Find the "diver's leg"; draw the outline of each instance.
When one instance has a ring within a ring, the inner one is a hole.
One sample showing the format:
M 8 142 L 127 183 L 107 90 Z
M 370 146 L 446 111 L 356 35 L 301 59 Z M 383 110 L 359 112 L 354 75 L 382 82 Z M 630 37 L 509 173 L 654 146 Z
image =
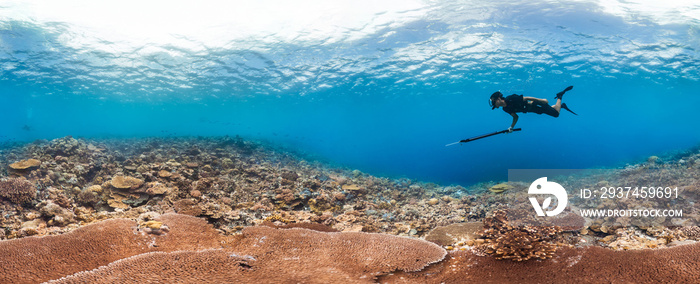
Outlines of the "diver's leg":
M 556 94 L 555 99 L 556 97 L 557 101 L 555 105 L 552 105 L 552 109 L 553 108 L 558 112 L 560 112 L 562 100 L 563 95 L 568 91 L 570 91 L 573 87 L 574 86 L 569 86 L 562 91 Z
M 562 101 L 562 99 L 560 98 L 558 98 L 556 103 L 557 104 L 550 106 L 558 112 L 560 112 Z
M 577 114 L 569 109 L 566 104 L 562 104 L 562 98 L 565 93 L 573 89 L 573 86 L 569 86 L 562 91 L 556 94 L 555 98 L 557 99 L 557 103 L 551 107 L 559 113 L 561 109 L 562 108 L 563 108 L 575 115 L 577 115 Z

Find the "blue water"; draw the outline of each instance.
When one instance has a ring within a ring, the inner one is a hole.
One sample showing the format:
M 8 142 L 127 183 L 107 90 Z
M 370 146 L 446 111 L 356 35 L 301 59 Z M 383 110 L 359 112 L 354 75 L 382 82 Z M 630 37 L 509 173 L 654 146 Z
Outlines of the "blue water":
M 63 4 L 13 0 L 0 5 L 0 141 L 28 141 L 66 136 L 85 137 L 213 136 L 233 135 L 270 141 L 333 163 L 372 174 L 464 185 L 491 180 L 505 180 L 508 169 L 613 167 L 645 160 L 649 156 L 687 149 L 700 143 L 697 111 L 700 106 L 700 4 L 645 1 L 385 1 L 295 1 L 291 7 L 286 1 L 213 3 L 184 7 L 187 3 L 156 2 L 149 6 L 130 1 L 90 3 L 77 0 Z M 550 99 L 569 84 L 575 86 L 563 99 L 579 116 L 564 112 L 557 119 L 544 115 L 522 114 L 517 126 L 524 130 L 446 148 L 447 143 L 509 127 L 511 116 L 488 106 L 488 95 L 497 90 Z

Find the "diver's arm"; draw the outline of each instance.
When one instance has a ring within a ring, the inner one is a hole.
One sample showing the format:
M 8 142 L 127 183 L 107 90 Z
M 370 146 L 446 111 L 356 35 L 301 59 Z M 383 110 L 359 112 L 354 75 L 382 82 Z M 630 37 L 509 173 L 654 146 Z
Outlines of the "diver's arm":
M 515 126 L 517 122 L 519 117 L 518 116 L 516 113 L 510 113 L 513 118 L 512 123 L 509 129 L 509 130 L 513 131 L 512 130 Z
M 524 97 L 522 98 L 526 101 L 538 101 L 542 103 L 548 104 L 548 100 L 547 99 L 543 99 L 532 97 Z

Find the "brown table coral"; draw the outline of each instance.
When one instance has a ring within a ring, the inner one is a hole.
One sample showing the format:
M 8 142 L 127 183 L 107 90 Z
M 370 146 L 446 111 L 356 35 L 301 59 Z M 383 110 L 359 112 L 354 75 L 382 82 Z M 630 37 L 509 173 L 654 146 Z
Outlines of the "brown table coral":
M 700 283 L 700 244 L 695 244 L 670 248 L 650 250 L 614 251 L 600 247 L 572 248 L 565 247 L 558 250 L 553 258 L 545 260 L 534 260 L 519 262 L 500 260 L 487 256 L 478 256 L 469 251 L 451 252 L 446 260 L 415 273 L 406 273 L 400 272 L 380 277 L 380 283 L 550 283 Z
M 40 166 L 42 162 L 36 159 L 25 159 L 27 160 L 23 160 L 10 164 L 9 167 L 14 170 L 25 170 L 35 168 Z
M 112 186 L 118 189 L 135 189 L 143 185 L 144 181 L 133 177 L 123 176 L 116 176 L 112 178 L 110 182 Z
M 447 251 L 431 243 L 421 240 L 381 234 L 357 233 L 327 233 L 298 228 L 288 229 L 277 229 L 264 226 L 246 228 L 242 235 L 227 244 L 203 219 L 177 214 L 167 214 L 160 217 L 161 227 L 167 226 L 167 233 L 151 234 L 148 225 L 137 229 L 136 222 L 124 219 L 117 219 L 100 222 L 60 236 L 34 237 L 0 242 L 0 268 L 0 283 L 35 283 L 63 277 L 58 283 L 95 283 L 114 282 L 127 283 L 156 282 L 163 283 L 177 280 L 192 283 L 246 282 L 253 283 L 276 281 L 317 282 L 324 279 L 333 282 L 369 282 L 376 276 L 396 271 L 415 271 L 444 258 Z M 34 257 L 24 257 L 29 252 Z
M 203 220 L 196 218 L 174 214 L 161 215 L 161 220 L 171 228 L 167 235 L 158 236 L 144 233 L 137 230 L 137 224 L 133 221 L 125 219 L 113 219 L 86 226 L 64 235 L 26 238 L 0 241 L 0 283 L 36 283 L 62 277 L 74 273 L 93 269 L 111 262 L 131 256 L 153 251 L 195 250 L 220 247 L 217 233 Z

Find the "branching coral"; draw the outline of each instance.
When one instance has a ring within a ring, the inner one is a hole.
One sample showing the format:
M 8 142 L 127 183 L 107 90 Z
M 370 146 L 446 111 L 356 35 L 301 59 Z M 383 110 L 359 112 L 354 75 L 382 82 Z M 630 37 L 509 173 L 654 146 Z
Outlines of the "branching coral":
M 692 239 L 696 239 L 694 240 L 700 239 L 700 227 L 696 226 L 688 226 L 684 227 L 681 227 L 680 230 L 687 238 Z
M 6 178 L 4 179 L 0 179 L 0 196 L 5 198 L 16 204 L 21 204 L 30 201 L 35 198 L 36 194 L 36 189 L 34 185 L 30 182 L 23 178 Z
M 484 219 L 484 236 L 492 241 L 485 244 L 483 248 L 485 252 L 494 256 L 498 259 L 510 259 L 514 261 L 523 261 L 535 258 L 542 259 L 551 258 L 555 253 L 557 246 L 552 242 L 557 233 L 561 232 L 560 227 L 548 227 L 526 226 L 515 227 L 508 224 L 506 213 L 503 209 L 494 212 L 493 217 Z

